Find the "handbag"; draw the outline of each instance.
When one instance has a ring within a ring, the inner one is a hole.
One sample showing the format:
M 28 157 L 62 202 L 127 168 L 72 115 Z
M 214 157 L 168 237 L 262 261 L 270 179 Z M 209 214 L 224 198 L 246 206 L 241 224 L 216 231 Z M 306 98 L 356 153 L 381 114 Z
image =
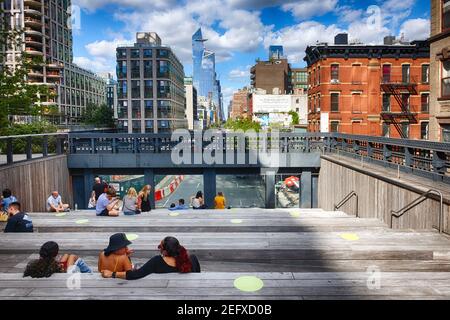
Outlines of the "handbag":
M 3 212 L 0 212 L 0 222 L 7 222 L 8 220 L 8 214 Z
M 88 209 L 91 209 L 96 207 L 96 203 L 95 198 L 90 198 L 88 205 Z

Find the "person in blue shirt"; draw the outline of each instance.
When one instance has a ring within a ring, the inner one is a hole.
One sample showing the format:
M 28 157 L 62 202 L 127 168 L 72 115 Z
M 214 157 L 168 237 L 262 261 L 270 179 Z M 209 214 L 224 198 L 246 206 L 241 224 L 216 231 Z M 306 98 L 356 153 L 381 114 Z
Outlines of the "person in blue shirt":
M 169 209 L 171 211 L 182 210 L 186 210 L 189 208 L 185 205 L 185 201 L 184 199 L 180 199 L 178 203 L 178 205 L 174 205 L 176 204 L 172 203 Z
M 2 193 L 2 198 L 0 202 L 0 213 L 1 211 L 6 212 L 8 212 L 9 205 L 14 202 L 17 202 L 17 198 L 13 196 L 11 190 L 9 189 L 4 189 Z
M 115 208 L 119 203 L 120 199 L 116 199 L 116 192 L 113 188 L 109 188 L 107 192 L 102 194 L 99 198 L 96 205 L 96 215 L 99 216 L 119 216 L 119 210 Z
M 8 212 L 9 218 L 6 226 L 4 232 L 7 233 L 18 233 L 33 232 L 33 224 L 31 218 L 25 213 L 21 212 L 21 206 L 19 202 L 14 202 L 9 205 Z

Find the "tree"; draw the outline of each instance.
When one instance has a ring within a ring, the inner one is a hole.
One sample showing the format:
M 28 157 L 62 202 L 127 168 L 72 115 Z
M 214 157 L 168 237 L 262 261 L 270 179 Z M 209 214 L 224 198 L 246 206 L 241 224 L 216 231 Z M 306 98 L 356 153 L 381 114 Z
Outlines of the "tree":
M 42 116 L 55 113 L 54 107 L 45 106 L 41 103 L 54 96 L 47 85 L 39 84 L 32 84 L 27 81 L 28 75 L 31 70 L 41 69 L 45 61 L 41 58 L 32 57 L 24 51 L 14 57 L 16 66 L 15 69 L 6 65 L 7 60 L 6 51 L 14 48 L 22 50 L 23 46 L 23 37 L 24 33 L 22 29 L 10 30 L 8 23 L 8 18 L 4 12 L 0 10 L 0 107 L 0 136 L 7 127 L 11 126 L 8 117 L 10 115 L 19 115 Z M 0 0 L 1 4 L 5 0 Z
M 251 130 L 258 132 L 261 130 L 261 125 L 257 122 L 252 121 L 251 119 L 245 118 L 239 118 L 235 120 L 229 118 L 225 124 L 225 128 L 233 131 L 242 130 L 245 132 Z
M 83 121 L 86 124 L 94 125 L 100 127 L 109 127 L 111 128 L 115 126 L 114 117 L 114 111 L 105 104 L 98 106 L 92 103 L 87 103 L 86 110 L 84 114 Z
M 292 125 L 298 125 L 300 122 L 299 115 L 298 113 L 294 111 L 290 111 L 288 114 L 292 117 Z

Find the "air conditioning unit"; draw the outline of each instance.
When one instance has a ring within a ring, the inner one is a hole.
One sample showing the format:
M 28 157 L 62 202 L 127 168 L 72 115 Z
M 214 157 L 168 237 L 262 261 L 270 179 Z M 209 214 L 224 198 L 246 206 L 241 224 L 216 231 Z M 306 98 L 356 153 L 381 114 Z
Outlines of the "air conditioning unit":
M 335 79 L 332 79 L 331 82 L 331 84 L 339 84 L 340 83 L 339 80 Z

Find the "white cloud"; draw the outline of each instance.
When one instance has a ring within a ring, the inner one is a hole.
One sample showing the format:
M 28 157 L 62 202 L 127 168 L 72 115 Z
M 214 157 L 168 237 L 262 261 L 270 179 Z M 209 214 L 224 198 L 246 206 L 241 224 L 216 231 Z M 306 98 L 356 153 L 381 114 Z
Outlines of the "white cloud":
M 93 58 L 95 59 L 84 57 L 74 57 L 74 63 L 83 68 L 92 71 L 96 73 L 110 73 L 115 74 L 115 61 L 108 60 L 99 58 Z
M 140 8 L 148 8 L 150 5 L 154 8 L 159 8 L 159 9 L 171 7 L 176 5 L 177 0 L 150 0 L 152 1 L 144 0 L 73 0 L 71 3 L 91 12 L 110 4 L 117 4 L 123 7 Z
M 338 7 L 335 12 L 339 19 L 341 21 L 345 23 L 352 23 L 356 21 L 358 21 L 362 19 L 364 14 L 364 10 L 362 9 L 354 9 L 350 6 L 341 6 L 343 7 Z
M 229 72 L 229 78 L 232 79 L 249 79 L 250 75 L 250 67 L 252 66 L 246 66 L 246 68 L 238 68 L 234 69 Z
M 119 39 L 115 39 L 111 41 L 104 40 L 98 41 L 96 41 L 85 46 L 89 54 L 93 56 L 98 58 L 109 59 L 115 59 L 116 55 L 116 49 L 120 44 L 129 43 L 130 41 L 129 40 Z
M 326 42 L 333 43 L 335 35 L 343 31 L 335 25 L 327 26 L 314 21 L 307 21 L 296 25 L 284 28 L 276 32 L 269 32 L 264 41 L 265 48 L 270 46 L 270 45 L 275 43 L 279 44 L 283 44 L 285 53 L 290 61 L 290 62 L 295 63 L 301 62 L 305 54 L 305 50 L 308 45 L 313 45 L 319 42 Z
M 405 21 L 402 25 L 400 29 L 400 37 L 403 33 L 405 40 L 426 40 L 430 35 L 430 20 L 418 18 L 419 19 L 412 19 Z
M 320 16 L 332 11 L 335 9 L 337 4 L 338 4 L 338 0 L 324 0 L 318 1 L 304 0 L 301 0 L 290 3 L 284 4 L 283 3 L 282 8 L 284 11 L 290 11 L 295 18 L 302 19 L 307 19 L 316 16 Z

